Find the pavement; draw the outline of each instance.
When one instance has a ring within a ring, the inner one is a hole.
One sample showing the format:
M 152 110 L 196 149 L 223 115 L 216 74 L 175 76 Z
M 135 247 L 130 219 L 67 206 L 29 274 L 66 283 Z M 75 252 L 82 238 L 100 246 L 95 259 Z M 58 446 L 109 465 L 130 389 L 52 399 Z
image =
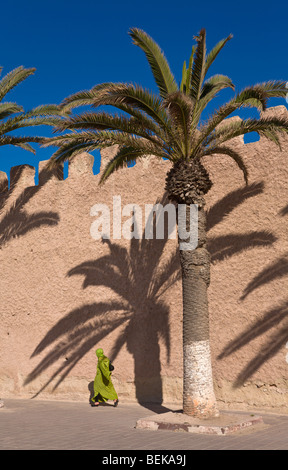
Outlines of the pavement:
M 155 405 L 143 405 L 132 403 L 122 403 L 116 408 L 109 404 L 97 407 L 91 407 L 88 403 L 80 402 L 46 401 L 38 399 L 4 399 L 4 407 L 0 409 L 0 450 L 102 450 L 97 455 L 102 458 L 102 464 L 127 463 L 111 459 L 118 455 L 116 451 L 125 451 L 123 455 L 131 455 L 137 451 L 145 455 L 152 451 L 168 455 L 170 451 L 177 451 L 179 455 L 191 455 L 191 450 L 288 450 L 288 415 L 283 415 L 271 413 L 261 413 L 263 422 L 255 426 L 227 435 L 215 435 L 163 430 L 137 429 L 136 424 L 138 420 L 177 410 Z M 252 417 L 251 412 L 246 412 L 247 417 Z M 176 460 L 170 463 L 181 464 Z M 168 464 L 167 458 L 162 464 Z M 141 462 L 144 466 L 144 460 L 139 458 Z M 111 460 L 103 461 L 104 457 Z M 155 464 L 161 463 L 159 459 Z

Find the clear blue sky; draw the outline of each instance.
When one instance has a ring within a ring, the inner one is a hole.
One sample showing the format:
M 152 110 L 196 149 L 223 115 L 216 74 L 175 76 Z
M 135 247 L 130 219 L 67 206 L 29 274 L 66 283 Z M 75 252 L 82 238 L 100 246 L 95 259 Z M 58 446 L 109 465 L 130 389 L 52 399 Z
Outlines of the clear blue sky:
M 288 2 L 282 0 L 275 2 L 247 0 L 235 3 L 231 0 L 205 1 L 184 0 L 180 1 L 160 0 L 147 0 L 143 2 L 128 0 L 119 1 L 79 0 L 10 0 L 1 4 L 1 55 L 0 64 L 3 68 L 3 75 L 20 65 L 37 68 L 36 72 L 6 97 L 29 109 L 40 104 L 59 103 L 70 94 L 93 86 L 104 81 L 135 82 L 156 91 L 152 76 L 143 52 L 132 44 L 128 31 L 132 27 L 142 28 L 155 39 L 164 51 L 176 78 L 180 81 L 183 61 L 190 56 L 194 36 L 204 27 L 207 32 L 207 48 L 211 48 L 221 39 L 232 33 L 234 37 L 226 46 L 214 63 L 211 72 L 229 75 L 238 90 L 263 81 L 278 79 L 288 80 Z M 9 173 L 11 166 L 27 163 L 38 166 L 38 161 L 48 159 L 52 153 L 52 149 L 42 149 L 36 145 L 37 153 L 36 157 L 24 150 L 3 145 L 0 149 L 0 170 Z M 52 135 L 47 128 L 32 128 L 25 134 L 36 135 Z M 232 91 L 220 94 L 219 104 L 232 96 Z M 277 104 L 287 105 L 284 99 L 270 102 L 271 106 Z

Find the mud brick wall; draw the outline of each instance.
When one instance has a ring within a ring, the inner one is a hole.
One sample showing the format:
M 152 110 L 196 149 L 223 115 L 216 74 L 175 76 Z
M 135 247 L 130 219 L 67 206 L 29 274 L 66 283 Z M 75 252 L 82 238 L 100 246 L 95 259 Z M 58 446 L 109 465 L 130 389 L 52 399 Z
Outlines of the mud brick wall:
M 133 167 L 120 170 L 100 188 L 99 181 L 104 164 L 116 152 L 114 147 L 102 151 L 100 174 L 93 174 L 93 157 L 85 152 L 69 164 L 68 176 L 65 180 L 61 171 L 47 174 L 44 161 L 39 166 L 39 185 L 34 184 L 35 168 L 25 165 L 11 169 L 9 190 L 6 174 L 0 173 L 0 260 L 1 264 L 0 287 L 1 295 L 0 312 L 0 396 L 88 400 L 96 369 L 95 348 L 102 347 L 115 364 L 114 383 L 122 401 L 182 403 L 182 313 L 181 282 L 176 240 L 167 239 L 161 240 L 94 240 L 89 232 L 94 219 L 90 214 L 91 207 L 98 203 L 106 203 L 112 210 L 113 196 L 121 196 L 122 206 L 129 203 L 138 204 L 144 208 L 145 204 L 165 203 L 164 185 L 169 162 L 148 157 Z M 209 299 L 211 326 L 211 342 L 216 393 L 221 407 L 273 407 L 286 409 L 288 401 L 288 288 L 288 138 L 281 138 L 282 151 L 266 139 L 247 144 L 240 137 L 230 142 L 242 155 L 249 169 L 249 185 L 245 186 L 242 174 L 232 160 L 225 156 L 207 157 L 204 162 L 214 184 L 207 197 L 209 248 L 212 260 Z M 266 113 L 288 114 L 284 105 L 269 109 Z

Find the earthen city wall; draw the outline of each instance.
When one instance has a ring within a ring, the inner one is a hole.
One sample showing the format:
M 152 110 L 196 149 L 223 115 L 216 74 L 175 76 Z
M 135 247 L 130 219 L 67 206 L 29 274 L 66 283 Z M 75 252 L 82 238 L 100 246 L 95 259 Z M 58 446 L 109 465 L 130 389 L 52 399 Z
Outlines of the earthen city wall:
M 96 369 L 96 348 L 101 346 L 114 363 L 114 384 L 122 401 L 182 403 L 182 304 L 177 241 L 172 239 L 156 240 L 134 239 L 94 240 L 89 232 L 94 219 L 90 214 L 91 207 L 98 203 L 106 203 L 112 210 L 113 196 L 121 196 L 122 206 L 129 203 L 144 205 L 165 201 L 164 186 L 169 162 L 148 157 L 133 167 L 120 170 L 100 187 L 100 174 L 93 174 L 93 156 L 83 154 L 70 163 L 68 177 L 63 179 L 61 173 L 47 174 L 44 161 L 39 164 L 39 185 L 34 184 L 35 169 L 27 165 L 11 169 L 9 191 L 6 174 L 1 173 L 0 288 L 1 293 L 0 350 L 0 397 L 32 397 L 88 401 Z M 245 186 L 242 174 L 232 160 L 225 156 L 207 157 L 204 162 L 214 184 L 207 197 L 209 248 L 212 260 L 209 302 L 211 325 L 211 343 L 216 394 L 221 408 L 265 407 L 286 409 L 288 402 L 288 223 L 288 138 L 281 138 L 282 150 L 265 138 L 246 144 L 240 136 L 230 144 L 240 152 L 249 169 L 249 185 Z M 101 172 L 106 161 L 116 150 L 112 147 L 101 152 Z M 288 114 L 284 106 L 269 109 L 267 113 Z

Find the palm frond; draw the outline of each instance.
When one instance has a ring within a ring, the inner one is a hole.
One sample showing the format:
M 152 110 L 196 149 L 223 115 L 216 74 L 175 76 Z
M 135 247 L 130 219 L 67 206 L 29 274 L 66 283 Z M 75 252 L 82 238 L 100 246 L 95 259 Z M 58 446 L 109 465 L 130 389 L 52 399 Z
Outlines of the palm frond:
M 235 89 L 234 85 L 229 77 L 222 75 L 214 75 L 204 82 L 201 92 L 200 98 L 197 105 L 197 109 L 194 116 L 194 122 L 196 126 L 201 118 L 201 115 L 205 108 L 210 102 L 214 98 L 215 98 L 220 91 L 227 88 Z
M 65 113 L 62 108 L 58 105 L 54 104 L 47 104 L 45 105 L 40 105 L 30 110 L 25 112 L 25 117 L 30 117 L 51 116 L 57 116 L 64 117 L 69 115 L 69 113 Z
M 190 56 L 188 68 L 186 68 L 186 61 L 184 61 L 182 71 L 182 78 L 180 87 L 180 91 L 186 94 L 186 95 L 190 95 L 190 88 L 192 71 L 194 56 L 196 48 L 194 45 L 192 48 L 192 52 Z
M 112 82 L 97 85 L 90 90 L 81 91 L 70 96 L 64 100 L 60 106 L 65 111 L 69 111 L 73 108 L 88 105 L 96 108 L 96 107 L 100 106 L 99 102 L 104 105 L 110 105 L 133 116 L 141 122 L 145 127 L 153 132 L 159 132 L 161 128 L 159 126 L 155 127 L 156 123 L 143 114 L 141 109 L 136 109 L 133 102 L 133 105 L 124 103 L 121 99 L 115 100 L 113 96 L 110 96 L 112 90 L 117 92 L 118 87 L 126 87 L 129 85 L 118 83 L 120 84 L 110 83 Z M 61 131 L 70 127 L 68 122 L 74 123 L 68 120 L 62 122 L 64 124 L 55 129 L 55 133 Z M 108 92 L 103 95 L 103 91 L 107 91 Z
M 18 143 L 20 142 L 16 143 L 14 142 L 13 146 L 14 145 L 18 147 L 28 151 L 34 154 L 36 154 L 36 152 L 34 148 L 28 143 L 26 142 L 25 144 L 24 142 Z
M 137 150 L 133 147 L 126 146 L 119 149 L 115 157 L 112 158 L 106 165 L 100 179 L 100 184 L 103 184 L 111 174 L 120 168 L 122 168 L 132 162 L 136 161 L 138 158 L 147 156 L 144 150 Z
M 192 69 L 191 79 L 190 86 L 190 96 L 197 102 L 200 97 L 202 85 L 205 77 L 205 71 L 206 49 L 206 33 L 205 29 L 202 29 L 199 34 L 195 39 L 197 40 L 197 46 L 195 51 Z
M 216 58 L 219 53 L 223 48 L 226 44 L 227 42 L 233 38 L 233 36 L 231 33 L 227 38 L 220 40 L 214 47 L 207 55 L 205 66 L 205 75 L 207 74 L 208 70 Z
M 238 136 L 253 132 L 257 132 L 260 136 L 262 135 L 266 137 L 274 142 L 278 144 L 279 140 L 274 136 L 278 133 L 288 134 L 288 119 L 279 117 L 264 117 L 257 119 L 252 119 L 252 118 L 241 121 L 232 122 L 222 126 L 213 133 L 211 135 L 207 142 L 208 145 L 213 145 L 213 142 L 217 142 L 218 145 L 228 141 Z
M 11 102 L 3 102 L 5 103 L 0 103 L 0 120 L 4 119 L 16 113 L 22 112 L 24 111 L 22 106 L 18 105 L 17 103 Z
M 194 109 L 195 103 L 190 97 L 181 92 L 177 92 L 169 95 L 163 103 L 163 106 L 166 108 L 173 125 L 177 130 L 178 138 L 181 143 L 182 150 L 184 159 L 190 157 L 190 138 L 191 128 L 192 114 Z
M 215 130 L 217 126 L 234 112 L 242 107 L 256 107 L 260 111 L 266 110 L 267 98 L 265 92 L 258 86 L 246 88 L 225 104 L 218 109 L 206 123 L 201 126 L 199 136 L 195 149 L 196 149 L 201 145 L 206 142 L 209 136 L 214 136 Z
M 196 50 L 196 46 L 192 46 L 192 51 L 190 56 L 188 68 L 186 74 L 186 94 L 190 95 L 190 91 L 192 72 L 193 68 L 194 56 Z
M 179 89 L 180 89 L 181 92 L 186 94 L 187 88 L 186 89 L 187 78 L 187 74 L 186 61 L 184 61 L 182 69 L 182 77 Z
M 103 105 L 112 105 L 119 110 L 124 112 L 135 118 L 135 123 L 137 122 L 147 130 L 163 138 L 169 138 L 166 127 L 166 130 L 162 127 L 153 119 L 152 119 L 140 109 L 136 108 L 133 102 L 133 106 L 124 103 L 119 100 L 115 101 L 113 97 L 106 96 L 103 100 Z M 80 92 L 68 98 L 67 97 L 67 106 L 64 99 L 62 106 L 64 111 L 68 111 L 71 103 L 72 107 L 88 105 L 91 105 L 96 108 L 99 104 L 99 100 L 102 100 L 98 93 L 109 85 L 115 86 L 115 83 L 110 84 L 105 84 L 105 87 L 97 86 L 97 93 L 92 88 L 90 91 Z M 71 120 L 71 127 L 68 120 L 64 120 L 59 127 L 55 128 L 55 133 L 72 127 L 73 123 Z M 70 99 L 72 100 L 70 104 L 68 102 Z M 73 97 L 74 97 L 75 95 L 75 103 Z
M 11 136 L 4 135 L 0 136 L 0 146 L 6 145 L 10 145 L 23 146 L 22 144 L 28 143 L 31 142 L 39 143 L 43 140 L 42 139 L 41 137 L 37 137 L 17 136 Z M 29 150 L 35 153 L 35 151 L 30 146 Z M 29 146 L 25 146 L 27 151 Z
M 233 149 L 229 147 L 224 146 L 220 146 L 218 147 L 214 147 L 210 149 L 203 153 L 203 156 L 208 155 L 212 155 L 216 154 L 227 155 L 233 159 L 237 164 L 240 169 L 243 173 L 243 174 L 246 184 L 248 184 L 248 174 L 249 176 L 248 170 L 241 155 Z
M 101 146 L 106 144 L 109 146 L 117 144 L 132 147 L 137 150 L 142 150 L 146 153 L 150 154 L 154 154 L 158 156 L 166 157 L 163 145 L 161 141 L 151 141 L 146 138 L 140 138 L 128 132 L 99 131 L 98 133 L 91 133 L 91 137 L 93 134 L 95 139 L 96 136 L 97 141 Z
M 131 28 L 129 32 L 134 44 L 140 47 L 144 51 L 152 72 L 157 85 L 159 89 L 160 97 L 165 98 L 169 94 L 178 91 L 178 87 L 174 77 L 171 71 L 168 63 L 163 53 L 158 45 L 148 34 L 141 30 L 136 28 Z
M 163 105 L 163 100 L 159 97 L 151 92 L 140 87 L 142 86 L 122 84 L 114 84 L 99 93 L 98 99 L 93 101 L 93 107 L 97 107 L 103 105 L 109 105 L 125 111 L 132 115 L 134 115 L 136 110 L 138 118 L 140 116 L 139 111 L 143 113 L 144 120 L 147 115 L 166 133 L 168 141 L 176 147 L 181 155 L 181 147 L 177 140 L 177 135 L 174 131 L 166 111 Z
M 115 145 L 116 144 L 122 146 L 132 147 L 137 151 L 141 151 L 147 154 L 151 154 L 167 158 L 170 158 L 169 151 L 159 142 L 152 142 L 145 138 L 139 138 L 124 132 L 102 131 L 97 132 L 89 131 L 83 131 L 78 133 L 74 132 L 60 136 L 43 139 L 42 144 L 43 147 L 54 146 L 59 146 L 58 150 L 53 154 L 52 158 L 51 167 L 68 159 L 71 158 L 80 153 L 85 149 L 87 151 L 91 151 Z
M 55 126 L 59 125 L 61 121 L 61 117 L 57 116 L 39 116 L 35 115 L 34 117 L 27 117 L 24 112 L 22 115 L 14 117 L 8 118 L 6 121 L 0 122 L 0 135 L 3 135 L 7 133 L 21 128 L 33 126 L 39 126 L 46 125 Z
M 0 135 L 3 135 L 5 133 L 25 127 L 34 126 L 46 125 L 55 126 L 59 124 L 65 116 L 63 114 L 63 110 L 60 109 L 58 105 L 50 104 L 48 105 L 41 105 L 32 109 L 32 110 L 26 112 L 22 112 L 18 115 L 9 117 L 1 122 L 0 123 Z M 1 107 L 0 110 L 1 113 Z
M 137 118 L 118 115 L 112 115 L 104 112 L 98 113 L 88 112 L 71 117 L 68 119 L 60 121 L 59 125 L 55 129 L 55 131 L 59 132 L 71 129 L 87 129 L 94 130 L 95 132 L 103 130 L 119 131 L 120 132 L 129 133 L 136 136 L 145 138 L 157 144 L 161 138 L 164 139 L 167 137 L 157 125 L 157 128 L 155 122 L 153 127 L 151 120 L 147 120 L 148 127 L 145 126 L 145 121 L 142 114 Z
M 276 131 L 278 130 L 276 129 L 269 128 L 269 129 L 262 130 L 261 135 L 265 137 L 272 142 L 278 146 L 280 151 L 282 151 L 282 148 L 279 136 L 280 132 Z
M 93 107 L 96 107 L 104 105 L 111 105 L 116 107 L 123 104 L 129 107 L 138 110 L 140 110 L 148 115 L 158 123 L 167 127 L 168 123 L 167 116 L 162 106 L 162 100 L 156 95 L 138 85 L 116 84 L 111 84 L 111 86 L 104 89 L 93 102 Z
M 36 69 L 34 68 L 25 69 L 22 65 L 7 74 L 1 79 L 0 84 L 0 100 L 1 102 L 4 97 L 4 96 L 20 83 L 34 73 Z
M 23 107 L 13 102 L 0 102 L 0 145 L 13 145 L 35 153 L 35 152 L 29 142 L 41 142 L 41 137 L 27 137 L 8 135 L 6 134 L 24 127 L 47 125 L 55 126 L 66 115 L 58 105 L 44 105 L 38 106 L 27 112 L 24 111 Z M 6 74 L 0 81 L 0 101 L 2 101 L 6 94 L 28 77 L 33 74 L 36 69 L 32 68 L 27 69 L 21 66 Z
M 259 88 L 264 94 L 266 97 L 266 99 L 277 97 L 284 98 L 286 98 L 287 94 L 287 83 L 288 82 L 279 80 L 277 81 L 270 81 L 258 84 L 257 83 L 254 87 L 255 89 Z
M 211 77 L 207 80 L 205 82 L 202 88 L 200 97 L 200 101 L 208 98 L 209 101 L 221 90 L 225 88 L 230 88 L 235 89 L 235 87 L 230 78 L 226 76 L 219 74 L 218 74 Z
M 107 87 L 108 87 L 114 84 L 110 82 L 108 83 L 99 84 L 88 90 L 83 90 L 73 94 L 68 97 L 64 99 L 60 106 L 64 111 L 69 111 L 74 108 L 93 104 L 93 100 L 97 98 L 99 93 L 100 92 Z
M 41 146 L 44 147 L 56 146 L 58 148 L 51 157 L 47 166 L 48 169 L 52 169 L 63 163 L 65 161 L 86 150 L 87 152 L 102 148 L 107 145 L 101 145 L 97 141 L 94 133 L 83 132 L 79 133 L 73 132 L 74 133 L 65 134 L 60 136 L 48 138 L 43 138 L 41 142 Z

